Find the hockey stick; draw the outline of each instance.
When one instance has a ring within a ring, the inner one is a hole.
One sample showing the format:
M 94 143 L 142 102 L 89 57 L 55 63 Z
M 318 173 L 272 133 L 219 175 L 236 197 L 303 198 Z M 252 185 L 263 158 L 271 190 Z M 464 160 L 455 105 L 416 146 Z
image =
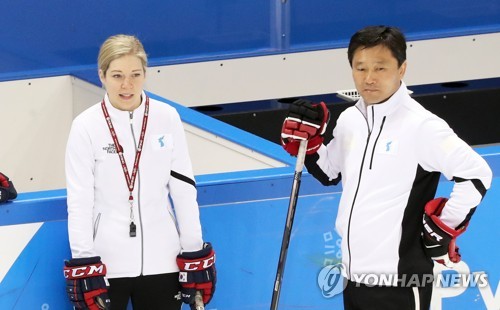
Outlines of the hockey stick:
M 199 291 L 196 291 L 195 296 L 194 303 L 190 305 L 191 310 L 205 310 L 205 306 L 203 302 L 203 299 L 201 291 L 197 290 Z M 175 224 L 177 232 L 180 238 L 180 231 L 178 226 L 178 222 L 174 213 L 172 209 L 168 209 L 168 211 L 172 219 Z M 171 206 L 173 206 L 174 205 L 172 199 L 171 202 Z
M 301 140 L 298 152 L 294 176 L 286 221 L 282 242 L 278 264 L 271 303 L 271 310 L 276 310 L 278 306 L 281 287 L 287 254 L 296 207 L 299 190 L 306 152 L 308 140 Z
M 195 298 L 195 303 L 193 304 L 191 304 L 191 309 L 194 310 L 205 310 L 205 309 L 201 293 L 200 291 L 196 291 Z

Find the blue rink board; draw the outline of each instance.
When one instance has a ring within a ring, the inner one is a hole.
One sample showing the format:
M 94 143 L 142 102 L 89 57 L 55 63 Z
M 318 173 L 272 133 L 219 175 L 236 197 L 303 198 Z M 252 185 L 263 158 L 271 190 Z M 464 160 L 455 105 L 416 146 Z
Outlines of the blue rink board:
M 231 184 L 233 192 L 241 192 L 244 199 L 237 201 L 237 194 L 219 202 L 206 198 L 222 191 L 229 185 L 224 182 L 215 182 L 212 177 L 200 177 L 198 181 L 201 205 L 201 218 L 205 240 L 212 242 L 217 253 L 218 282 L 215 298 L 205 309 L 269 309 L 288 203 L 286 191 L 291 185 L 291 174 L 274 177 L 268 175 L 259 182 L 259 177 L 248 182 L 235 180 Z M 326 191 L 314 191 L 314 187 L 324 189 L 305 172 L 297 208 L 281 294 L 279 309 L 342 309 L 341 295 L 325 299 L 317 283 L 318 273 L 327 262 L 332 263 L 339 259 L 338 236 L 333 229 L 341 188 L 331 187 Z M 61 269 L 63 260 L 69 257 L 66 219 L 46 221 L 26 247 L 0 284 L 0 309 L 70 309 L 65 295 Z M 498 204 L 500 200 L 500 146 L 477 149 L 491 165 L 495 175 L 492 187 L 477 211 L 466 234 L 459 238 L 459 245 L 465 262 L 472 272 L 483 271 L 488 274 L 490 287 L 481 292 L 477 287 L 469 287 L 457 297 L 440 299 L 441 307 L 432 309 L 499 309 L 500 296 L 497 292 L 500 279 L 500 251 L 498 245 L 500 234 L 497 228 L 500 215 Z M 442 180 L 437 196 L 448 196 L 452 183 Z M 258 200 L 246 198 L 248 192 L 254 193 Z M 42 198 L 42 202 L 49 203 Z

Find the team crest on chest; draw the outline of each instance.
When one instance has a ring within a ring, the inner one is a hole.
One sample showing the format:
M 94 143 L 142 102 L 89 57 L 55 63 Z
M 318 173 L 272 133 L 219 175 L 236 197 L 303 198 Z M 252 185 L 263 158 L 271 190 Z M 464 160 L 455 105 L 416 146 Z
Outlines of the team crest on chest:
M 172 149 L 173 147 L 173 141 L 172 134 L 164 133 L 166 134 L 156 134 L 151 136 L 150 140 L 150 144 L 153 150 L 159 150 Z
M 398 153 L 398 148 L 399 144 L 397 140 L 391 139 L 381 139 L 377 142 L 376 153 L 380 154 L 395 155 Z

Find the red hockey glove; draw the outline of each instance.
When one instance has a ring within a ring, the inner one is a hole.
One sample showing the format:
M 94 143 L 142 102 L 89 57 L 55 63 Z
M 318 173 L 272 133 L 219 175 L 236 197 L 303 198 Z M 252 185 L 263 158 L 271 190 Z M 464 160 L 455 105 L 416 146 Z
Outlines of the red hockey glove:
M 0 203 L 2 203 L 12 199 L 15 199 L 17 196 L 17 192 L 13 184 L 9 179 L 7 176 L 0 172 Z
M 326 129 L 330 116 L 329 111 L 324 102 L 320 102 L 319 104 L 315 104 L 310 101 L 302 99 L 298 99 L 293 102 L 289 108 L 288 114 L 283 123 L 281 134 L 281 142 L 283 147 L 290 155 L 295 156 L 297 155 L 300 143 L 300 140 L 308 140 L 306 155 L 315 154 L 324 140 L 323 135 Z
M 194 304 L 196 291 L 200 291 L 203 297 L 203 303 L 208 304 L 212 298 L 215 291 L 216 281 L 215 254 L 210 243 L 205 243 L 202 250 L 191 252 L 183 252 L 177 256 L 177 264 L 180 270 L 179 277 L 179 281 L 182 287 L 181 295 L 183 303 Z
M 456 238 L 466 230 L 468 222 L 457 229 L 451 228 L 444 224 L 439 217 L 447 201 L 447 198 L 437 198 L 428 202 L 425 207 L 425 211 L 423 217 L 423 240 L 427 254 L 435 261 L 448 267 L 453 267 L 453 263 L 457 263 L 461 261 L 461 256 L 459 253 L 459 249 L 456 245 Z
M 100 257 L 96 257 L 72 259 L 65 262 L 64 273 L 66 280 L 66 288 L 68 296 L 75 309 L 96 310 L 107 310 L 111 308 L 111 303 L 107 293 L 108 287 L 107 280 L 105 279 L 106 273 L 106 266 L 101 261 Z

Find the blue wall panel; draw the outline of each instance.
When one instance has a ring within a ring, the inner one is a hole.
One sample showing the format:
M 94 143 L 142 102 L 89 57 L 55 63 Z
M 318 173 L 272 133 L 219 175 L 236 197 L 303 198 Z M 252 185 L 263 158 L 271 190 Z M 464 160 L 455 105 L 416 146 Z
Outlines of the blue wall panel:
M 95 64 L 99 46 L 109 35 L 120 33 L 136 34 L 143 42 L 151 59 L 162 58 L 172 60 L 189 58 L 201 55 L 217 55 L 270 47 L 270 6 L 269 1 L 222 0 L 218 1 L 196 0 L 176 1 L 172 0 L 160 1 L 64 1 L 60 0 L 34 1 L 4 1 L 0 13 L 1 44 L 0 53 L 0 73 L 13 71 L 42 70 L 52 68 Z
M 437 2 L 430 0 L 419 1 L 397 0 L 374 1 L 370 0 L 346 1 L 340 0 L 322 1 L 324 0 L 296 1 L 291 0 L 290 4 L 291 12 L 291 33 L 290 45 L 291 49 L 304 48 L 316 48 L 322 45 L 338 47 L 345 47 L 354 32 L 367 25 L 377 25 L 381 24 L 398 26 L 406 33 L 409 40 L 425 39 L 493 32 L 500 32 L 500 0 L 484 0 L 471 2 L 467 0 L 445 0 Z
M 0 309 L 40 309 L 44 310 L 55 309 L 71 309 L 71 305 L 65 294 L 65 281 L 62 273 L 63 261 L 71 255 L 67 233 L 67 220 L 44 223 L 23 251 L 0 284 Z
M 20 0 L 16 1 L 3 1 L 0 19 L 0 80 L 29 77 L 29 73 L 44 76 L 74 73 L 79 70 L 90 69 L 94 71 L 99 45 L 110 35 L 120 33 L 135 34 L 142 40 L 150 56 L 151 64 L 156 65 L 291 52 L 329 48 L 345 47 L 351 35 L 361 27 L 371 24 L 391 24 L 402 28 L 410 39 L 425 39 L 461 35 L 500 32 L 500 0 L 480 0 L 472 2 L 467 0 L 420 1 L 396 0 L 373 1 L 369 0 L 349 1 L 331 0 L 289 1 L 273 0 L 186 0 L 142 1 L 130 0 L 116 1 L 78 0 L 74 1 L 54 0 L 38 1 Z
M 288 204 L 288 191 L 291 184 L 291 172 L 286 179 L 282 173 L 278 173 L 274 180 L 279 186 L 269 186 L 270 174 L 265 175 L 260 183 L 255 176 L 250 181 L 210 180 L 198 182 L 201 205 L 200 214 L 205 240 L 212 242 L 217 253 L 218 280 L 216 294 L 206 310 L 269 309 Z M 317 181 L 306 175 L 302 185 L 290 243 L 280 301 L 280 309 L 342 309 L 342 295 L 325 298 L 318 284 L 318 276 L 324 265 L 337 262 L 340 257 L 339 237 L 333 229 L 340 195 L 337 187 L 330 187 L 327 193 Z M 45 222 L 23 251 L 0 284 L 0 309 L 65 309 L 68 304 L 65 294 L 62 270 L 63 260 L 70 256 L 65 215 L 59 212 L 50 219 L 35 212 Z M 476 309 L 497 310 L 500 305 L 500 271 L 498 262 L 500 258 L 498 220 L 500 213 L 498 206 L 500 199 L 500 155 L 498 146 L 476 149 L 488 162 L 495 173 L 492 187 L 477 210 L 467 232 L 458 238 L 463 260 L 462 266 L 466 266 L 467 274 L 482 272 L 487 273 L 489 286 L 484 288 L 473 285 L 464 288 L 463 292 L 453 297 L 440 296 L 436 291 L 435 296 L 442 307 L 432 309 Z M 0 213 L 7 224 L 10 216 L 4 209 L 13 210 L 16 205 L 21 206 L 23 201 L 18 200 L 0 207 Z M 453 183 L 441 179 L 437 196 L 448 196 Z M 51 199 L 42 193 L 23 195 L 20 199 L 32 200 L 37 194 L 42 204 L 49 205 Z M 234 194 L 214 200 L 213 193 L 222 193 L 229 183 Z M 61 209 L 60 192 L 55 190 L 53 204 Z M 34 220 L 29 210 L 23 209 L 30 222 Z M 248 199 L 247 192 L 255 193 L 254 199 Z M 39 208 L 31 201 L 34 211 Z M 450 269 L 447 273 L 456 273 Z M 445 294 L 454 290 L 450 288 Z

